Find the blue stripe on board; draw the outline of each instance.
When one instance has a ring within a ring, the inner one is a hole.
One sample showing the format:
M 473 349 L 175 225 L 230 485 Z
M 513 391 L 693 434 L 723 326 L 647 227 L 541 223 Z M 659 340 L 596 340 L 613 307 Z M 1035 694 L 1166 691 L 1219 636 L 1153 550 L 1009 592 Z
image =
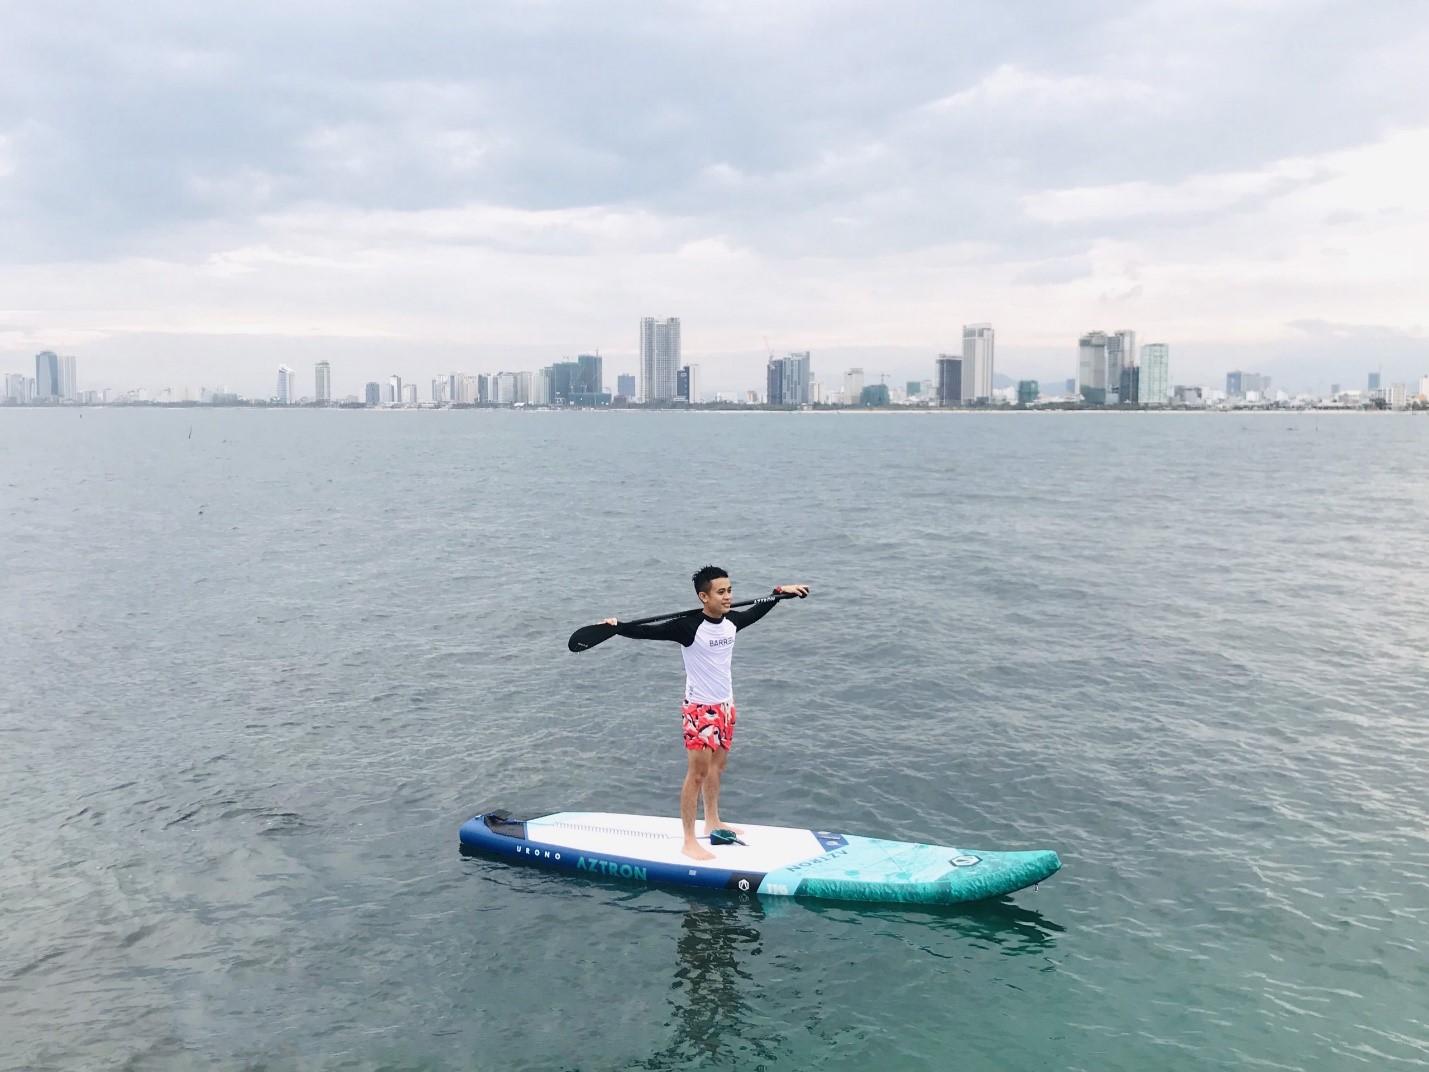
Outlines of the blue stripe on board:
M 748 889 L 757 885 L 763 874 L 689 864 L 671 864 L 543 843 L 530 835 L 536 828 L 528 827 L 528 836 L 524 840 L 494 833 L 485 824 L 480 815 L 463 824 L 460 833 L 461 844 L 469 849 L 526 863 L 598 877 L 641 882 L 704 888 L 729 888 Z

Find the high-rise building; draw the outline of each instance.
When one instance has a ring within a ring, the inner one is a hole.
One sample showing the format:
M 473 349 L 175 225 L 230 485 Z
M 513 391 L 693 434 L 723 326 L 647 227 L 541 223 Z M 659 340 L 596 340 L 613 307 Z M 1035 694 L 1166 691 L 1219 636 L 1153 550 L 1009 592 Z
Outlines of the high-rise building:
M 411 405 L 415 405 L 418 403 L 417 392 L 417 386 L 414 384 L 404 384 L 402 391 L 402 400 L 404 404 Z
M 1158 405 L 1166 405 L 1170 394 L 1169 367 L 1169 345 L 1164 343 L 1142 345 L 1140 352 L 1140 389 L 1138 400 L 1141 404 Z
M 861 390 L 859 404 L 863 406 L 888 406 L 891 402 L 889 389 L 885 383 L 867 385 Z
M 636 377 L 632 374 L 619 374 L 617 378 L 617 394 L 623 396 L 628 399 L 634 398 L 636 391 Z
M 296 401 L 296 392 L 294 380 L 294 370 L 284 364 L 278 369 L 277 390 L 277 403 L 282 404 L 291 404 Z
M 681 363 L 681 338 L 680 319 L 674 317 L 662 319 L 647 317 L 641 320 L 641 366 L 640 401 L 647 404 L 669 402 L 675 398 L 677 373 Z
M 43 351 L 36 355 L 35 395 L 37 401 L 60 398 L 60 376 L 59 357 L 52 351 Z
M 547 367 L 539 370 L 533 375 L 531 383 L 531 396 L 530 401 L 532 405 L 551 405 L 554 400 L 554 367 Z
M 59 364 L 59 398 L 73 402 L 78 400 L 78 394 L 75 357 L 71 355 L 62 355 L 58 358 Z
M 1226 382 L 1226 395 L 1232 398 L 1244 398 L 1252 394 L 1262 396 L 1269 393 L 1271 381 L 1270 377 L 1254 373 L 1239 371 L 1227 373 Z
M 516 377 L 513 373 L 499 372 L 491 378 L 491 402 L 498 404 L 510 405 L 516 401 Z
M 936 361 L 936 401 L 938 406 L 954 406 L 961 405 L 963 398 L 962 390 L 963 380 L 963 362 L 962 358 L 940 353 Z
M 677 386 L 676 397 L 691 405 L 700 403 L 702 399 L 700 388 L 700 367 L 697 363 L 681 367 L 677 375 Z
M 1197 386 L 1175 385 L 1172 390 L 1171 403 L 1172 407 L 1201 407 L 1204 403 L 1202 387 Z
M 766 400 L 769 405 L 781 406 L 785 404 L 784 399 L 784 362 L 780 359 L 771 357 L 766 368 Z
M 1407 408 L 1409 395 L 1406 383 L 1391 383 L 1387 393 L 1387 397 L 1390 407 L 1397 410 Z
M 1137 357 L 1134 331 L 1123 330 L 1107 336 L 1106 354 L 1108 403 L 1125 402 L 1136 402 L 1136 397 L 1128 397 L 1127 392 L 1123 390 L 1123 383 L 1130 385 L 1134 383 L 1136 377 L 1126 378 L 1125 373 L 1130 369 L 1136 367 Z M 1114 392 L 1117 397 L 1111 397 Z
M 801 352 L 791 352 L 783 359 L 785 366 L 784 387 L 786 404 L 807 405 L 811 403 L 811 387 L 813 379 L 811 364 L 811 354 L 808 350 Z
M 922 391 L 922 382 L 910 380 L 906 382 L 905 392 L 908 398 L 912 399 L 920 396 Z
M 576 393 L 583 395 L 598 395 L 603 393 L 603 360 L 599 355 L 582 354 L 577 357 L 578 371 L 576 386 Z
M 369 381 L 365 387 L 365 405 L 370 407 L 380 405 L 382 401 L 382 389 L 380 384 L 375 381 Z
M 5 399 L 11 403 L 20 405 L 29 404 L 33 399 L 33 391 L 35 380 L 27 377 L 22 373 L 5 375 Z
M 991 400 L 993 391 L 994 369 L 994 330 L 991 324 L 982 323 L 963 326 L 963 399 L 969 401 Z
M 404 399 L 402 379 L 399 375 L 394 374 L 389 378 L 385 401 L 392 404 L 402 404 Z
M 863 368 L 853 368 L 845 370 L 842 400 L 845 405 L 861 405 L 863 386 L 864 372 Z
M 551 394 L 553 402 L 564 404 L 572 404 L 572 399 L 577 390 L 580 374 L 580 363 L 573 361 L 554 362 L 551 368 Z
M 1121 405 L 1137 405 L 1140 401 L 1140 374 L 1141 370 L 1137 365 L 1121 368 L 1119 387 L 1117 399 Z
M 1075 392 L 1088 404 L 1097 405 L 1106 404 L 1109 385 L 1107 378 L 1108 363 L 1107 352 L 1108 337 L 1105 332 L 1093 331 L 1082 336 L 1079 341 L 1078 373 Z
M 1017 383 L 1017 402 L 1021 405 L 1028 405 L 1036 402 L 1039 396 L 1039 385 L 1037 380 L 1022 380 Z
M 329 361 L 320 361 L 315 364 L 315 401 L 319 403 L 327 403 L 331 401 L 331 370 Z
M 1421 378 L 1419 386 L 1419 399 L 1429 400 L 1429 373 Z
M 1368 373 L 1368 390 L 1372 392 L 1381 389 L 1381 375 L 1379 371 Z M 37 370 L 37 382 L 39 377 Z
M 810 403 L 812 378 L 810 352 L 793 352 L 782 358 L 771 358 L 767 368 L 768 402 L 772 405 L 806 405 Z

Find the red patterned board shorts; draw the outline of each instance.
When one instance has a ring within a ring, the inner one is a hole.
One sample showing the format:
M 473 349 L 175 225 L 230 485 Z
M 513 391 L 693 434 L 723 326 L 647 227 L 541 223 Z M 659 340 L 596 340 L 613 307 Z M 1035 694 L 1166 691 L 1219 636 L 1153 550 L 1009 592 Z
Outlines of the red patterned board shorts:
M 687 701 L 682 705 L 684 743 L 688 751 L 730 749 L 736 718 L 736 708 L 732 701 L 720 704 L 709 704 Z

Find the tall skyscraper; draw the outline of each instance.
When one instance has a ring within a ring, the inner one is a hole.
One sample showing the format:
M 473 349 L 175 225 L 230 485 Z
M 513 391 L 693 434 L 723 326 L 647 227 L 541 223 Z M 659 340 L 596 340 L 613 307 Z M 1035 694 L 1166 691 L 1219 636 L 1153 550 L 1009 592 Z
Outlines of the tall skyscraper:
M 703 401 L 700 389 L 699 364 L 691 364 L 681 367 L 677 375 L 677 388 L 676 395 L 677 399 L 682 399 L 688 404 L 698 404 Z
M 382 400 L 382 392 L 381 385 L 375 381 L 369 381 L 365 387 L 365 404 L 370 407 L 380 405 Z
M 994 364 L 994 330 L 991 324 L 983 323 L 963 326 L 963 399 L 968 400 L 990 400 L 993 392 Z
M 844 405 L 860 405 L 862 401 L 862 393 L 864 385 L 864 370 L 860 368 L 852 368 L 845 371 L 842 399 Z
M 296 399 L 296 395 L 294 379 L 294 370 L 284 364 L 278 369 L 277 390 L 277 400 L 279 404 L 292 404 Z
M 641 320 L 641 377 L 639 402 L 648 403 L 670 402 L 675 397 L 677 373 L 681 363 L 681 331 L 679 318 L 674 317 L 662 319 L 647 317 Z
M 1140 352 L 1140 384 L 1139 403 L 1152 405 L 1166 405 L 1170 396 L 1169 365 L 1169 345 L 1162 343 L 1142 345 Z
M 35 376 L 36 388 L 35 396 L 37 400 L 56 399 L 60 397 L 60 376 L 59 357 L 52 351 L 43 351 L 35 356 L 36 372 Z
M 767 400 L 770 405 L 806 405 L 810 403 L 812 378 L 810 352 L 793 352 L 782 358 L 771 358 L 767 367 Z
M 320 361 L 315 364 L 315 400 L 319 403 L 331 402 L 330 364 L 328 361 Z
M 636 377 L 632 374 L 619 374 L 617 378 L 617 394 L 623 396 L 628 399 L 634 399 L 636 392 Z
M 75 357 L 71 355 L 62 355 L 58 358 L 59 364 L 59 397 L 65 400 L 78 401 L 78 395 Z
M 586 395 L 597 395 L 603 393 L 603 360 L 599 355 L 582 354 L 577 357 L 578 371 L 576 386 L 576 393 Z
M 936 401 L 939 406 L 956 406 L 962 404 L 963 366 L 962 358 L 940 353 L 936 361 Z
M 1372 392 L 1381 389 L 1381 375 L 1379 371 L 1368 373 L 1368 390 Z M 37 383 L 39 379 L 38 369 L 37 371 Z
M 1128 398 L 1126 392 L 1121 389 L 1124 382 L 1130 385 L 1135 383 L 1135 377 L 1126 377 L 1125 373 L 1136 366 L 1137 360 L 1135 349 L 1135 331 L 1123 330 L 1107 336 L 1106 350 L 1108 403 L 1120 401 L 1135 402 L 1135 397 Z M 1117 393 L 1117 398 L 1110 397 L 1113 392 Z
M 1087 403 L 1097 405 L 1107 402 L 1107 334 L 1100 331 L 1092 331 L 1081 337 L 1079 343 L 1078 373 L 1076 383 L 1076 393 Z
M 516 377 L 513 373 L 499 372 L 491 378 L 491 399 L 492 403 L 510 405 L 516 401 Z
M 767 404 L 781 406 L 785 404 L 784 397 L 784 362 L 780 359 L 771 357 L 766 368 L 766 391 L 765 396 Z
M 785 365 L 785 395 L 787 404 L 806 405 L 811 404 L 811 386 L 812 382 L 811 355 L 809 351 L 789 353 L 784 359 Z
M 399 375 L 393 374 L 389 379 L 387 387 L 386 398 L 386 402 L 401 405 L 404 398 L 402 380 Z

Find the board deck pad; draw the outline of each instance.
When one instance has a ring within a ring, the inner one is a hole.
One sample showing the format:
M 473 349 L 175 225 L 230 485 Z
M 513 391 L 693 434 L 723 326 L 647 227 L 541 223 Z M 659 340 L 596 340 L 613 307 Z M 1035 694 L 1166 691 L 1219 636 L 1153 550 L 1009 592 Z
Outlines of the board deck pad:
M 475 816 L 461 826 L 460 839 L 463 850 L 523 864 L 566 870 L 593 877 L 668 885 L 733 889 L 768 896 L 791 896 L 850 901 L 952 904 L 1004 896 L 1042 881 L 1061 867 L 1057 854 L 1049 850 L 998 852 L 887 840 L 828 831 L 741 824 L 743 844 L 710 845 L 708 837 L 700 840 L 715 855 L 713 860 L 695 861 L 683 855 L 680 819 L 604 812 L 559 812 L 520 821 L 498 812 Z

